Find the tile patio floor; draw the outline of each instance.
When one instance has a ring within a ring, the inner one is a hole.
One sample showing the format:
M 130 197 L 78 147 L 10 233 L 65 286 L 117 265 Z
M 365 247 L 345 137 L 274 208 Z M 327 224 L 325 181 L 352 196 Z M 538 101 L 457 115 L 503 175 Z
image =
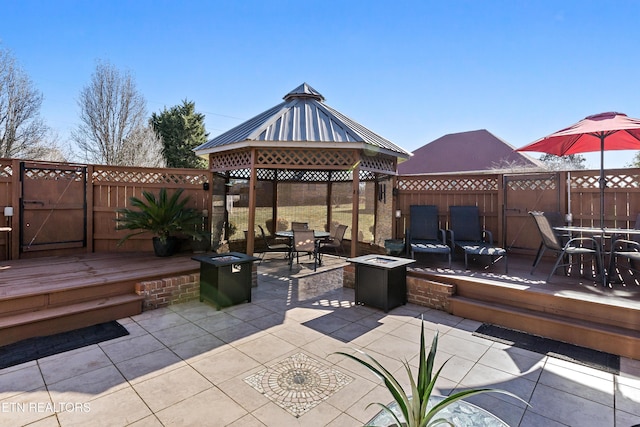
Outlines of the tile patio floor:
M 480 323 L 410 304 L 388 312 L 353 305 L 353 290 L 341 288 L 341 270 L 325 265 L 315 274 L 305 265 L 295 267 L 290 277 L 284 261 L 270 258 L 259 267 L 259 286 L 253 289 L 253 302 L 217 311 L 210 305 L 195 301 L 147 312 L 119 321 L 131 332 L 129 336 L 0 370 L 0 426 L 279 426 L 359 426 L 368 421 L 378 409 L 369 402 L 389 402 L 391 398 L 381 382 L 353 362 L 330 353 L 361 347 L 396 372 L 402 369 L 399 360 L 406 358 L 415 366 L 420 332 L 420 316 L 424 317 L 428 342 L 436 329 L 440 335 L 437 365 L 450 358 L 438 382 L 438 392 L 445 395 L 456 389 L 468 387 L 496 387 L 509 390 L 530 403 L 528 408 L 508 396 L 484 395 L 469 400 L 499 416 L 511 426 L 531 427 L 536 426 L 631 426 L 640 423 L 640 361 L 622 359 L 621 375 L 615 375 L 471 336 Z M 298 418 L 254 388 L 252 383 L 277 394 L 282 380 L 294 385 L 303 383 L 292 370 L 287 377 L 276 372 L 301 360 L 311 373 L 305 380 L 324 386 L 323 393 L 307 393 L 308 402 L 294 403 Z

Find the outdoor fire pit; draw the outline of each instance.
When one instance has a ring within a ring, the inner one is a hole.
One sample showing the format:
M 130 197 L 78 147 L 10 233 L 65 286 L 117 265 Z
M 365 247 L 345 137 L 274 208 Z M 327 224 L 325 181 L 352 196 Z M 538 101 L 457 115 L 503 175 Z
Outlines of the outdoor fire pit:
M 211 254 L 192 257 L 192 259 L 201 262 L 200 277 L 200 301 L 206 301 L 214 304 L 217 309 L 245 302 L 251 302 L 252 268 L 252 262 L 260 259 L 242 253 L 231 252 L 220 254 Z
M 406 303 L 407 299 L 406 290 L 406 266 L 416 260 L 376 254 L 346 259 L 355 265 L 355 303 L 379 308 L 387 312 L 391 309 Z

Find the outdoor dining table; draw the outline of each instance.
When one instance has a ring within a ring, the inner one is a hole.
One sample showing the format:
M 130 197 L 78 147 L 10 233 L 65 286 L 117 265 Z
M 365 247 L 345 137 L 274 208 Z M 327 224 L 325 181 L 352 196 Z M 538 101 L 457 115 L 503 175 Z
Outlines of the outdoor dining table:
M 631 236 L 640 235 L 640 229 L 619 228 L 603 227 L 605 228 L 597 227 L 567 226 L 557 226 L 552 229 L 557 232 L 568 233 L 572 235 L 578 234 L 583 235 L 589 235 L 593 237 L 600 237 L 600 241 L 601 267 L 605 270 L 602 275 L 604 287 L 608 284 L 607 269 L 605 268 L 604 257 L 610 253 L 605 250 L 605 244 L 606 240 L 615 237 L 628 239 Z

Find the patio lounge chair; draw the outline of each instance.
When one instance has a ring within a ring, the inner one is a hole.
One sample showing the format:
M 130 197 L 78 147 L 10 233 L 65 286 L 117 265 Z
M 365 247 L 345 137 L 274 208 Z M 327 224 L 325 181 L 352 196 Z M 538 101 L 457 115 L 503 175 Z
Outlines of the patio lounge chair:
M 492 264 L 503 258 L 505 261 L 505 273 L 508 273 L 508 268 L 507 251 L 503 248 L 494 245 L 492 235 L 490 231 L 482 229 L 480 223 L 479 210 L 477 206 L 449 206 L 450 218 L 450 228 L 448 231 L 452 251 L 459 247 L 464 253 L 465 259 L 465 269 L 468 269 L 468 256 L 489 256 Z
M 259 265 L 262 262 L 267 252 L 275 252 L 284 253 L 288 255 L 291 251 L 291 247 L 289 244 L 270 242 L 267 237 L 262 226 L 258 225 L 265 247 L 261 255 Z
M 597 268 L 600 274 L 604 274 L 601 264 L 601 256 L 598 243 L 593 237 L 578 237 L 569 239 L 563 246 L 561 242 L 560 238 L 554 231 L 550 222 L 543 212 L 534 212 L 528 212 L 534 219 L 542 240 L 542 246 L 537 255 L 530 274 L 533 274 L 546 250 L 552 251 L 558 254 L 556 260 L 547 280 L 548 283 L 552 276 L 559 267 L 564 267 L 566 275 L 566 267 L 580 263 L 584 255 L 595 256 Z M 579 258 L 573 263 L 572 258 L 577 255 Z M 586 242 L 590 246 L 583 246 Z
M 410 205 L 410 226 L 406 233 L 406 237 L 411 258 L 415 260 L 415 252 L 442 254 L 448 257 L 449 268 L 451 268 L 451 249 L 446 243 L 446 238 L 444 229 L 439 228 L 437 206 L 431 205 Z

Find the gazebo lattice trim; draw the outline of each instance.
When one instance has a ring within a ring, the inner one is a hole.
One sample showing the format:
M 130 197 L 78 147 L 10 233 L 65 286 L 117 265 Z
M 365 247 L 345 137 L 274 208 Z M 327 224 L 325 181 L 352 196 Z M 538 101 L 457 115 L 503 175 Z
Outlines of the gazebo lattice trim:
M 298 167 L 302 167 L 305 169 L 312 169 L 316 167 L 349 168 L 354 166 L 357 161 L 356 151 L 352 150 L 321 150 L 279 149 L 277 150 L 257 150 L 256 161 L 256 166 L 261 167 L 280 167 L 284 165 L 291 168 Z
M 388 174 L 395 175 L 396 171 L 396 164 L 394 159 L 390 157 L 386 156 L 379 155 L 377 156 L 361 156 L 361 169 L 363 170 Z
M 258 180 L 276 180 L 282 182 L 343 182 L 353 180 L 353 170 L 358 161 L 358 150 L 287 149 L 256 149 L 255 163 Z M 251 150 L 247 149 L 209 155 L 212 171 L 217 173 L 228 172 L 230 177 L 236 179 L 250 179 L 251 157 Z M 361 156 L 360 161 L 360 169 L 359 180 L 364 181 L 371 181 L 377 179 L 376 173 L 395 174 L 395 160 L 389 156 L 380 155 L 376 156 Z

